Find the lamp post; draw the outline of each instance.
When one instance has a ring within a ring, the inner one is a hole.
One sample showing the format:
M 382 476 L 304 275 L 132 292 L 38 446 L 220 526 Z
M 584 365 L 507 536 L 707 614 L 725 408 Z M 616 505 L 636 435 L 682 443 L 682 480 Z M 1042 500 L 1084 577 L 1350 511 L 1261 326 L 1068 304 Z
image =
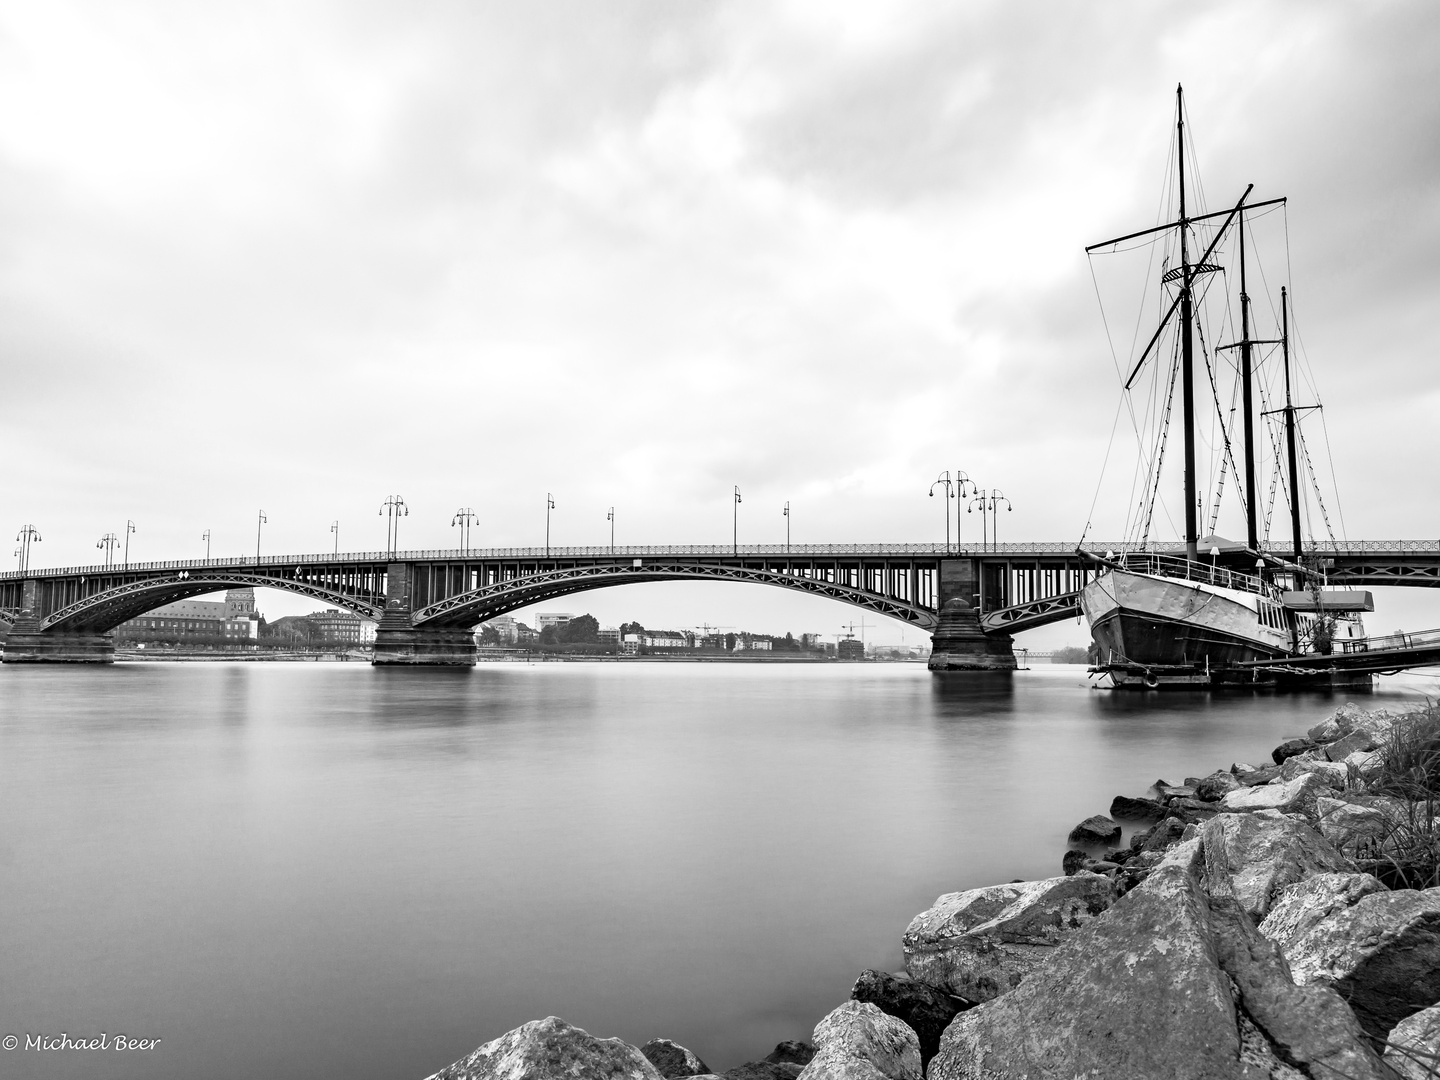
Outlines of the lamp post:
M 615 543 L 615 527 L 614 523 L 615 519 L 615 509 L 612 505 L 607 512 L 607 520 L 610 526 L 610 552 L 612 556 L 614 555 Z
M 330 530 L 334 536 L 334 553 L 338 555 L 338 530 L 339 524 L 338 519 L 332 521 L 332 525 L 330 526 Z
M 387 516 L 387 554 L 393 556 L 398 546 L 398 524 L 400 516 L 408 516 L 408 509 L 402 497 L 395 495 L 389 495 L 384 501 L 379 511 L 380 515 Z
M 136 527 L 133 521 L 127 519 L 125 530 L 124 549 L 124 569 L 128 572 L 128 550 L 129 538 L 132 533 L 136 532 Z
M 211 530 L 207 529 L 202 535 L 202 540 L 204 540 L 206 544 L 206 557 L 207 562 L 210 558 L 211 546 Z
M 733 493 L 732 516 L 732 554 L 738 555 L 738 506 L 742 501 L 740 489 L 735 484 Z
M 462 548 L 462 554 L 468 553 L 468 543 L 471 526 L 477 518 L 472 508 L 462 507 L 453 515 L 451 523 L 452 527 L 459 526 L 461 530 Z
M 262 508 L 258 513 L 257 520 L 257 537 L 256 560 L 258 564 L 260 559 L 261 543 L 261 529 L 264 523 L 268 523 L 268 519 Z
M 1004 503 L 1008 513 L 1014 509 L 1010 502 L 999 489 L 975 489 L 977 497 L 971 501 L 967 513 L 972 512 L 975 505 L 979 504 L 982 514 L 982 550 L 992 549 L 998 551 L 998 511 L 1000 503 Z M 988 514 L 997 514 L 995 522 L 988 522 Z
M 948 501 L 944 501 L 955 497 L 952 480 L 950 479 L 949 470 L 944 470 L 930 487 L 929 496 L 934 497 L 936 487 L 942 487 L 945 493 L 942 499 L 942 506 L 945 529 L 945 549 L 948 553 L 950 547 L 949 534 L 949 522 Z M 957 505 L 957 523 L 958 521 L 958 503 Z
M 955 474 L 956 494 L 957 499 L 956 518 L 956 551 L 961 551 L 962 543 L 961 516 L 960 511 L 961 503 L 967 495 L 967 486 L 972 494 L 977 490 L 975 484 L 964 471 L 956 469 Z
M 786 550 L 787 558 L 790 553 L 791 545 L 791 516 L 790 503 L 786 501 L 782 513 L 786 520 Z
M 105 534 L 97 543 L 96 547 L 105 549 L 105 565 L 107 569 L 113 567 L 113 557 L 115 548 L 119 545 L 119 538 L 112 532 Z
M 30 551 L 32 542 L 41 542 L 42 539 L 35 527 L 31 524 L 27 524 L 19 532 L 16 539 L 21 545 L 17 552 L 19 559 L 19 569 L 22 573 L 28 570 L 30 559 Z
M 547 492 L 546 499 L 546 517 L 545 552 L 547 560 L 550 554 L 550 518 L 551 512 L 556 506 L 552 493 Z

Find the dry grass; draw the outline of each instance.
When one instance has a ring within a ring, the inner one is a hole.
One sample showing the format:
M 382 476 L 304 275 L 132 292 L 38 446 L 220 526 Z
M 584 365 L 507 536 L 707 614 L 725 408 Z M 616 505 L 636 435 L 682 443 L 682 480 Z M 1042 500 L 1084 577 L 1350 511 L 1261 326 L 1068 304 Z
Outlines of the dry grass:
M 1396 800 L 1385 814 L 1385 827 L 1380 834 L 1355 842 L 1353 855 L 1390 888 L 1422 889 L 1440 886 L 1440 782 L 1440 704 L 1429 702 L 1426 706 L 1402 717 L 1389 729 L 1377 750 L 1379 757 L 1378 765 L 1365 774 L 1365 787 L 1367 794 L 1389 796 Z

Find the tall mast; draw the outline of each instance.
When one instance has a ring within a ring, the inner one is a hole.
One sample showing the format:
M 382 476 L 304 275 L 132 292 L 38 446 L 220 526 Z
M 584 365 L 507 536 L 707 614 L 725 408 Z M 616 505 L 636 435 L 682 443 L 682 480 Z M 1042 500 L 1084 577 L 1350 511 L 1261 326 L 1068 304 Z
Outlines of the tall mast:
M 1245 230 L 1242 210 L 1239 216 L 1240 302 L 1242 323 L 1240 349 L 1242 390 L 1242 407 L 1244 431 L 1244 452 L 1247 547 L 1252 551 L 1258 551 L 1258 536 L 1255 479 L 1254 430 L 1252 388 L 1252 356 L 1249 325 L 1249 299 L 1246 285 Z
M 1198 561 L 1197 503 L 1195 456 L 1194 414 L 1192 269 L 1188 263 L 1187 220 L 1185 197 L 1183 86 L 1177 86 L 1177 161 L 1179 184 L 1179 214 L 1178 219 L 1181 261 L 1181 332 L 1184 439 L 1185 537 L 1187 560 Z
M 1293 547 L 1293 559 L 1298 565 L 1302 556 L 1302 544 L 1296 444 L 1296 410 L 1292 402 L 1291 392 L 1290 361 L 1288 345 L 1288 300 L 1286 287 L 1281 288 L 1282 324 L 1282 349 L 1286 402 L 1285 409 L 1287 453 Z

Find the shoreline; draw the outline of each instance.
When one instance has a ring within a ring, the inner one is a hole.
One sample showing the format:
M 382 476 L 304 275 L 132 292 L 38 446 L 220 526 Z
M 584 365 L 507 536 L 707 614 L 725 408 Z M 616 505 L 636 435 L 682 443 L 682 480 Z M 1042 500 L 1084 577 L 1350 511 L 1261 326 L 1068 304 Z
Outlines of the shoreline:
M 1173 784 L 1159 779 L 1140 797 L 1116 795 L 1109 810 L 1076 825 L 1058 876 L 946 893 L 912 920 L 902 935 L 903 971 L 862 971 L 847 1001 L 819 1020 L 809 1042 L 783 1042 L 766 1057 L 718 1074 L 728 1080 L 1051 1080 L 1073 1077 L 1372 1078 L 1440 1077 L 1440 707 L 1367 712 L 1347 702 L 1304 734 L 1282 742 L 1261 765 L 1239 762 Z M 574 1080 L 717 1077 L 693 1052 L 663 1038 L 639 1047 L 589 1034 L 551 1016 L 493 1038 L 427 1080 L 494 1080 L 542 1073 L 560 1054 Z M 1416 773 L 1411 759 L 1428 762 L 1429 774 Z

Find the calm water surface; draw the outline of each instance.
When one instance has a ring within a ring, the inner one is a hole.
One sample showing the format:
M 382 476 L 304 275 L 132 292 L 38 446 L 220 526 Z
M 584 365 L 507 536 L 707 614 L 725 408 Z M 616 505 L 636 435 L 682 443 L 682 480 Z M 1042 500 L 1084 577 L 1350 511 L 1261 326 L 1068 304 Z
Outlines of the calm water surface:
M 675 1038 L 720 1070 L 763 1055 L 780 1039 L 805 1037 L 865 967 L 898 968 L 902 929 L 941 892 L 1057 873 L 1071 824 L 1152 783 L 1266 757 L 1276 742 L 1313 724 L 1339 702 L 1317 697 L 1123 696 L 1088 690 L 1082 668 L 1038 668 L 1003 681 L 932 677 L 919 665 L 494 664 L 463 672 L 386 670 L 354 665 L 146 663 L 90 669 L 0 667 L 0 1033 L 128 1034 L 163 1039 L 152 1053 L 0 1051 L 3 1077 L 422 1077 L 517 1024 L 554 1013 L 601 1036 Z M 1391 684 L 1376 704 L 1414 697 L 1416 684 Z

